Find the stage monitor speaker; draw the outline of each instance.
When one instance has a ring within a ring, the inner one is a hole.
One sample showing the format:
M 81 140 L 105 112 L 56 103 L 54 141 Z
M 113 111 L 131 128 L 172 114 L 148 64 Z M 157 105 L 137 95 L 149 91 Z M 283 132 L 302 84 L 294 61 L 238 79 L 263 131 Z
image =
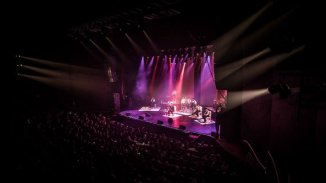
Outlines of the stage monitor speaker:
M 130 113 L 126 113 L 126 116 L 130 116 L 132 114 Z
M 143 116 L 139 116 L 138 119 L 143 120 L 144 120 L 144 117 Z
M 173 123 L 173 119 L 172 118 L 168 118 L 168 123 L 171 124 Z
M 158 124 L 162 125 L 163 123 L 163 121 L 159 120 L 157 120 L 157 124 Z
M 186 129 L 186 126 L 183 125 L 179 125 L 179 129 L 184 130 Z
M 215 138 L 217 138 L 217 133 L 215 132 L 211 132 L 211 136 Z

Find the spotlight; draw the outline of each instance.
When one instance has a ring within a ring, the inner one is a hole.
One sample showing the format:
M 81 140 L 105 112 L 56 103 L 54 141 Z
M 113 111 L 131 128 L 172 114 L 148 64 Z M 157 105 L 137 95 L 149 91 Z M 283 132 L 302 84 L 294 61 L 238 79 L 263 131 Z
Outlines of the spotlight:
M 187 54 L 190 56 L 192 55 L 192 49 L 191 48 L 187 48 L 185 49 Z
M 278 93 L 280 90 L 280 85 L 278 84 L 274 84 L 276 85 L 271 85 L 268 89 L 269 93 L 272 94 Z
M 279 93 L 281 99 L 285 99 L 289 97 L 288 96 L 291 94 L 291 90 L 289 86 L 288 85 L 288 84 L 282 82 L 281 84 L 280 82 L 280 89 L 281 87 L 280 93 L 280 95 Z
M 271 85 L 268 89 L 269 93 L 272 94 L 279 93 L 280 98 L 282 99 L 286 99 L 291 94 L 291 90 L 288 84 L 284 82 L 280 82 L 279 84 Z

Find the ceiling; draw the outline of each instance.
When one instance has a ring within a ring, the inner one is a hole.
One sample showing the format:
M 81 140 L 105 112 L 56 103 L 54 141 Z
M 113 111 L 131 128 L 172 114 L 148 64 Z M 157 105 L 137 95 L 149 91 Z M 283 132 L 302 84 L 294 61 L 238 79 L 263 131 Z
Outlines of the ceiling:
M 260 18 L 255 23 L 248 32 L 252 31 L 268 23 L 290 11 L 294 11 L 290 21 L 285 23 L 280 30 L 281 37 L 288 36 L 297 40 L 304 44 L 313 44 L 321 42 L 318 20 L 318 10 L 308 14 L 309 8 L 312 3 L 307 3 L 303 1 L 285 0 L 287 1 L 253 0 L 241 1 L 231 0 L 220 2 L 213 2 L 206 0 L 192 2 L 184 0 L 159 0 L 153 1 L 147 0 L 133 1 L 129 2 L 125 0 L 112 0 L 105 2 L 88 1 L 82 2 L 76 2 L 71 4 L 55 2 L 54 3 L 44 2 L 32 5 L 29 1 L 19 5 L 15 4 L 10 6 L 11 11 L 14 16 L 6 20 L 8 24 L 8 42 L 13 54 L 26 54 L 38 56 L 55 55 L 60 55 L 59 51 L 64 51 L 64 55 L 76 53 L 67 51 L 70 45 L 67 40 L 83 32 L 94 33 L 94 26 L 112 26 L 115 31 L 125 27 L 128 21 L 135 20 L 135 17 L 139 17 L 131 26 L 135 27 L 139 25 L 143 26 L 157 43 L 160 49 L 174 48 L 191 46 L 197 44 L 206 44 L 211 42 L 221 36 L 228 31 L 256 12 L 269 2 L 273 2 L 273 6 Z M 110 32 L 104 32 L 108 36 L 117 37 L 114 33 Z M 102 29 L 94 34 L 103 33 Z M 137 33 L 131 32 L 136 39 Z M 172 16 L 168 12 L 172 10 Z M 128 30 L 132 31 L 135 29 L 131 28 Z

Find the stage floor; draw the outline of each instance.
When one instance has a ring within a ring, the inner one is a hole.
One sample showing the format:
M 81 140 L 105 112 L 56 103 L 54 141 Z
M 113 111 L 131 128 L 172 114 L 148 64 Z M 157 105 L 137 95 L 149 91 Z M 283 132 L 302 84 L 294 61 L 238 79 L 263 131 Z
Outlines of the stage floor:
M 121 115 L 131 118 L 135 119 L 139 119 L 139 115 L 143 117 L 145 122 L 147 122 L 157 124 L 157 120 L 164 121 L 162 125 L 168 127 L 178 129 L 180 125 L 182 125 L 186 127 L 186 131 L 193 132 L 201 134 L 209 135 L 213 132 L 216 132 L 215 121 L 210 121 L 206 123 L 203 123 L 202 120 L 198 119 L 191 118 L 189 114 L 180 112 L 175 112 L 173 116 L 169 115 L 171 116 L 166 115 L 166 112 L 159 110 L 161 111 L 152 111 L 132 110 L 128 110 L 120 112 Z M 168 118 L 172 118 L 173 119 L 173 123 L 172 124 L 168 124 Z

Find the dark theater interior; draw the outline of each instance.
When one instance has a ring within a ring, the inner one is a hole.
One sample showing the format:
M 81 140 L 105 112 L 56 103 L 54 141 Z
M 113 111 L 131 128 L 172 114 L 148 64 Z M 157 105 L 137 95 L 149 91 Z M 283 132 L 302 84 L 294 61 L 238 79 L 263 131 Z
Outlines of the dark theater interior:
M 290 183 L 305 182 L 325 182 L 326 126 L 326 71 L 323 46 L 325 42 L 323 28 L 323 7 L 311 1 L 299 0 L 196 1 L 176 0 L 142 0 L 136 1 L 114 0 L 110 1 L 50 2 L 13 2 L 4 6 L 11 14 L 4 15 L 3 38 L 6 51 L 4 60 L 10 73 L 8 81 L 10 106 L 7 119 L 9 145 L 8 168 L 11 182 L 63 182 L 67 181 L 97 183 L 111 182 L 162 183 L 187 182 L 191 183 L 212 182 Z

